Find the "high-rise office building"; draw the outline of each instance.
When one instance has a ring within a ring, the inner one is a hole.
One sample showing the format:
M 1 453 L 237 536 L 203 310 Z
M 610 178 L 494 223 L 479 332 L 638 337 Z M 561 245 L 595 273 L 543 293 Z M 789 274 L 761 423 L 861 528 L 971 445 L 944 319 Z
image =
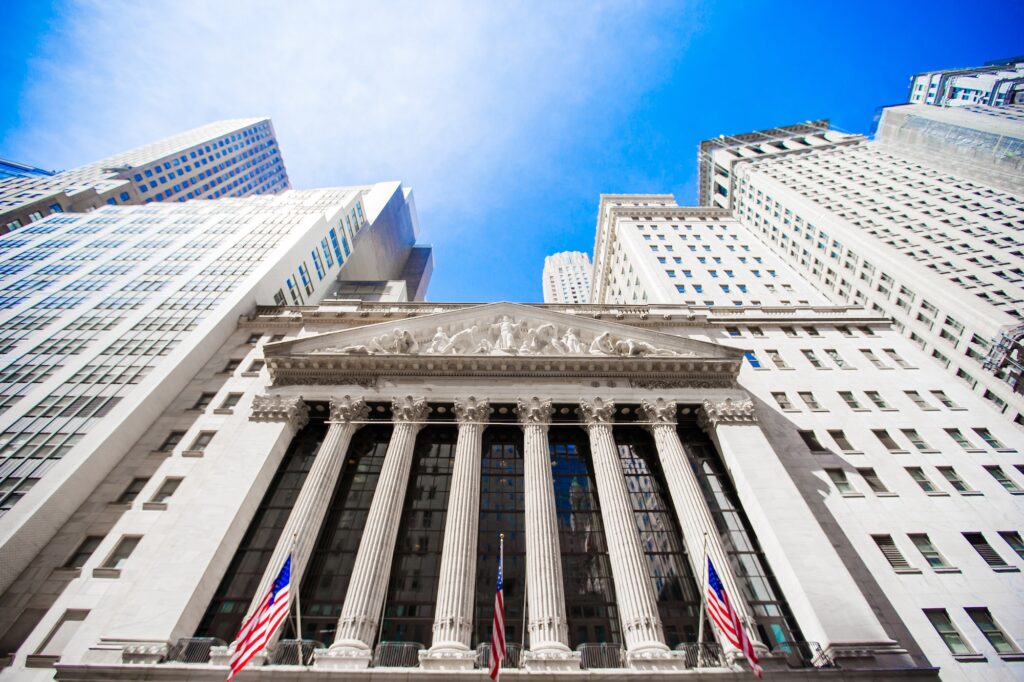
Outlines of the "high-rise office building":
M 968 104 L 999 106 L 1024 103 L 1024 57 L 1015 57 L 988 63 L 980 67 L 938 70 L 916 74 L 911 77 L 908 102 L 920 104 L 943 106 L 958 106 Z
M 906 104 L 884 111 L 875 141 L 845 134 L 831 144 L 771 156 L 751 155 L 742 144 L 713 150 L 714 163 L 701 168 L 709 175 L 701 181 L 724 189 L 714 193 L 763 243 L 834 303 L 861 305 L 893 319 L 897 329 L 949 371 L 1018 423 L 1024 422 L 1020 354 L 1024 292 L 1024 188 L 1018 151 L 1024 144 L 1024 125 L 1006 118 L 966 109 L 949 110 Z
M 25 172 L 23 164 L 10 164 L 11 172 L 3 173 L 0 165 L 0 234 L 19 229 L 52 213 L 89 211 L 107 205 L 130 205 L 158 202 L 234 197 L 279 192 L 289 188 L 289 182 L 271 121 L 264 117 L 215 122 L 75 169 L 58 172 Z
M 587 253 L 572 251 L 554 253 L 545 258 L 543 272 L 543 298 L 545 303 L 587 303 L 589 299 L 591 268 L 590 258 Z
M 238 319 L 261 305 L 312 305 L 342 289 L 377 288 L 385 300 L 408 300 L 408 291 L 425 291 L 426 281 L 403 279 L 408 258 L 415 253 L 416 216 L 410 190 L 395 182 L 369 186 L 286 192 L 280 195 L 131 207 L 104 207 L 90 213 L 52 215 L 0 239 L 0 307 L 0 352 L 4 358 L 0 372 L 0 589 L 7 589 L 59 529 L 108 479 L 110 472 L 125 465 L 141 474 L 157 465 L 160 455 L 125 456 L 134 443 L 151 433 L 154 417 L 180 401 L 182 388 L 238 328 Z M 150 449 L 152 453 L 173 449 L 185 432 L 171 429 L 172 434 Z M 255 362 L 222 369 L 225 375 L 259 373 Z M 186 409 L 203 410 L 213 396 L 203 393 Z M 182 445 L 199 447 L 205 436 L 199 435 Z M 27 622 L 20 616 L 0 618 L 3 623 Z

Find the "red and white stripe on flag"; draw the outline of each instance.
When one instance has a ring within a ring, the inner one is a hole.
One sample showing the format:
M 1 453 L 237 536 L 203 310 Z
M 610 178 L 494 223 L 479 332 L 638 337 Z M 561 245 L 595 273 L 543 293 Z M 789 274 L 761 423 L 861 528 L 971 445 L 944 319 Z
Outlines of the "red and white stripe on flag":
M 497 680 L 500 672 L 501 662 L 505 660 L 507 655 L 505 637 L 505 629 L 503 595 L 503 559 L 499 557 L 499 562 L 492 629 L 492 637 L 490 659 L 490 676 L 492 680 Z
M 230 670 L 226 681 L 229 682 L 243 669 L 254 656 L 266 647 L 273 635 L 289 613 L 290 601 L 290 578 L 291 556 L 289 556 L 275 580 L 266 598 L 257 611 L 244 623 L 235 639 L 235 649 L 230 660 Z
M 752 671 L 758 678 L 762 677 L 763 672 L 752 644 L 740 619 L 738 614 L 733 607 L 709 556 L 707 558 L 708 575 L 707 592 L 707 607 L 708 615 L 729 642 L 743 653 L 750 663 Z

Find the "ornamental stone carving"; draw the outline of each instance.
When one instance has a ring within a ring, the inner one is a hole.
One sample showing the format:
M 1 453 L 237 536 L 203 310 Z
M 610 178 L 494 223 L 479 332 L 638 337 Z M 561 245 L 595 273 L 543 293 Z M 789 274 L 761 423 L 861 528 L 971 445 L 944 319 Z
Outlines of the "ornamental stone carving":
M 129 664 L 154 665 L 164 661 L 169 653 L 170 648 L 168 643 L 164 642 L 133 642 L 125 645 L 122 651 L 122 663 Z
M 670 357 L 696 357 L 696 353 L 669 350 L 635 338 L 618 336 L 609 331 L 583 334 L 577 327 L 517 320 L 506 314 L 490 323 L 438 326 L 432 333 L 402 328 L 372 337 L 368 342 L 320 349 L 313 353 L 360 355 L 461 355 L 582 356 L 591 355 L 621 357 L 665 356 Z
M 521 425 L 525 426 L 530 425 L 540 425 L 545 427 L 550 424 L 554 409 L 550 400 L 544 400 L 534 397 L 527 401 L 518 400 L 516 408 L 514 410 L 520 421 Z
M 457 421 L 461 422 L 478 423 L 484 423 L 488 421 L 490 413 L 490 407 L 489 403 L 486 399 L 477 401 L 473 396 L 465 400 L 456 400 L 454 403 L 454 410 Z
M 424 399 L 417 399 L 410 396 L 399 399 L 392 400 L 392 410 L 393 420 L 396 424 L 401 423 L 410 423 L 417 424 L 425 421 L 430 411 L 427 401 Z
M 610 425 L 614 422 L 615 406 L 613 401 L 606 401 L 600 398 L 596 398 L 592 401 L 580 400 L 580 406 L 576 411 L 588 426 L 605 425 Z
M 730 398 L 723 401 L 715 401 L 705 400 L 698 416 L 698 422 L 701 428 L 707 431 L 716 430 L 720 425 L 757 424 L 757 419 L 752 401 L 748 399 L 735 401 Z
M 278 395 L 259 394 L 254 397 L 251 410 L 250 420 L 259 422 L 274 421 L 285 421 L 296 430 L 303 428 L 309 421 L 309 411 L 308 406 L 301 397 L 289 397 Z
M 654 401 L 642 400 L 639 410 L 644 421 L 650 422 L 652 426 L 663 424 L 675 426 L 676 422 L 677 404 L 673 401 L 667 401 L 661 398 L 659 398 Z
M 340 399 L 332 399 L 330 402 L 330 422 L 345 423 L 368 420 L 369 415 L 369 408 L 364 399 L 353 399 L 349 396 L 345 396 Z

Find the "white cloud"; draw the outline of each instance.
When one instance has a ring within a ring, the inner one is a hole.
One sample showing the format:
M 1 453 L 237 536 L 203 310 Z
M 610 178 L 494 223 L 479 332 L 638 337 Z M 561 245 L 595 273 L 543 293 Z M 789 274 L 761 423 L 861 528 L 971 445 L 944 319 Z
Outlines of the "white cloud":
M 272 115 L 294 186 L 309 187 L 400 179 L 415 188 L 421 214 L 467 218 L 477 211 L 475 197 L 499 191 L 502 183 L 532 168 L 541 168 L 579 133 L 574 122 L 598 104 L 611 116 L 655 77 L 655 70 L 637 72 L 635 61 L 679 46 L 659 46 L 658 14 L 626 4 L 379 2 L 351 3 L 303 0 L 280 3 L 241 1 L 177 0 L 173 2 L 89 2 L 68 6 L 31 67 L 31 85 L 22 102 L 24 127 L 9 136 L 11 156 L 49 167 L 69 167 L 219 118 Z

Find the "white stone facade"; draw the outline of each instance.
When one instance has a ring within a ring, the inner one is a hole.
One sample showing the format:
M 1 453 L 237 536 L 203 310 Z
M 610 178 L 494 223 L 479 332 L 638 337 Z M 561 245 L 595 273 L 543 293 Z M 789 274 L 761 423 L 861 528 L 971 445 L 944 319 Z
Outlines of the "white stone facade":
M 544 303 L 561 303 L 584 304 L 589 302 L 590 285 L 592 268 L 589 255 L 583 252 L 567 251 L 553 254 L 545 258 L 543 273 Z
M 942 106 L 958 106 L 968 104 L 982 104 L 996 107 L 1024 102 L 1024 61 L 1019 58 L 973 68 L 940 70 L 916 74 L 911 79 L 908 101 L 912 103 Z

